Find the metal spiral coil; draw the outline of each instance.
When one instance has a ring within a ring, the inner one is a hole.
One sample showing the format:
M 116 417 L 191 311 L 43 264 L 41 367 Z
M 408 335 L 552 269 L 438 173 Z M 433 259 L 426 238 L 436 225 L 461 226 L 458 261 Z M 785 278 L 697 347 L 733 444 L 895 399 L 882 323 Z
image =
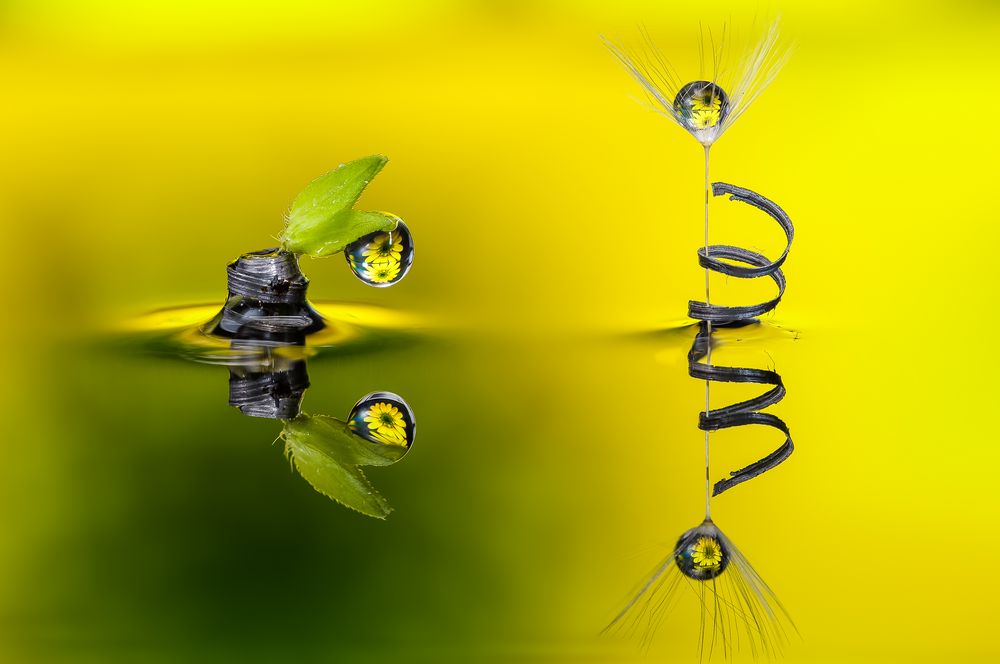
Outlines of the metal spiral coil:
M 788 254 L 794 234 L 794 228 L 787 214 L 775 203 L 748 189 L 719 182 L 711 184 L 713 196 L 729 194 L 731 200 L 740 201 L 762 210 L 778 223 L 786 234 L 787 244 L 780 257 L 772 261 L 762 254 L 730 245 L 712 245 L 699 249 L 699 264 L 708 270 L 739 278 L 770 277 L 778 287 L 777 297 L 759 304 L 744 306 L 713 305 L 706 302 L 689 301 L 688 316 L 701 322 L 699 330 L 688 355 L 689 375 L 704 381 L 770 385 L 774 387 L 759 396 L 714 410 L 700 412 L 699 429 L 707 432 L 754 424 L 770 426 L 785 434 L 785 442 L 769 455 L 736 471 L 713 485 L 714 496 L 772 469 L 789 457 L 794 448 L 787 424 L 775 415 L 758 412 L 783 400 L 786 392 L 779 374 L 774 371 L 752 368 L 722 366 L 700 362 L 709 355 L 712 327 L 735 327 L 754 322 L 757 317 L 774 309 L 784 293 L 786 281 L 781 268 Z M 736 261 L 742 265 L 725 262 L 721 259 Z

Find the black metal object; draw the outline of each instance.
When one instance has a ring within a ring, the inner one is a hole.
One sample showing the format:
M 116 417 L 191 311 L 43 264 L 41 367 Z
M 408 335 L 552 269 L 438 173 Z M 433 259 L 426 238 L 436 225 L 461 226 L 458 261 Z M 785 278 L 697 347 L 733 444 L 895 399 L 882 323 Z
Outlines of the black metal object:
M 786 236 L 787 244 L 782 254 L 774 262 L 761 254 L 742 248 L 729 245 L 712 245 L 698 249 L 699 264 L 708 270 L 739 278 L 754 278 L 767 276 L 774 280 L 779 291 L 776 297 L 763 303 L 746 306 L 711 305 L 701 301 L 689 301 L 688 316 L 697 320 L 727 323 L 751 320 L 772 310 L 778 305 L 785 289 L 786 281 L 781 268 L 788 254 L 794 235 L 794 229 L 790 218 L 777 204 L 750 190 L 716 181 L 712 186 L 713 196 L 729 194 L 730 199 L 746 203 L 761 210 L 773 218 L 780 225 Z M 719 259 L 741 262 L 751 267 L 740 266 Z
M 324 328 L 325 324 L 321 316 L 309 304 L 306 298 L 308 281 L 301 272 L 295 255 L 275 247 L 242 255 L 227 266 L 228 296 L 222 310 L 203 327 L 204 333 L 227 338 L 252 340 L 262 344 L 281 345 L 302 345 L 306 335 Z

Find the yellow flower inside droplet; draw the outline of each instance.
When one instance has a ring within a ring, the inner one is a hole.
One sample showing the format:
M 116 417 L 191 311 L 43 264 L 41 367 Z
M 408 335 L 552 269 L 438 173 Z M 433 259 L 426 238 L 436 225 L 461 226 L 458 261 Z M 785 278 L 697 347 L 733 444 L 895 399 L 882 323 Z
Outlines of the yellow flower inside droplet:
M 381 233 L 371 240 L 362 252 L 365 262 L 372 263 L 385 263 L 400 262 L 402 253 L 402 243 L 400 234 L 396 233 L 394 237 L 392 233 Z
M 400 272 L 400 263 L 397 261 L 374 263 L 364 263 L 365 270 L 364 277 L 372 283 L 387 283 L 391 282 L 397 278 Z
M 376 402 L 369 410 L 364 419 L 369 429 L 369 434 L 381 443 L 406 446 L 406 424 L 404 416 L 397 407 L 389 403 Z
M 709 537 L 701 537 L 695 544 L 692 549 L 692 559 L 695 564 L 703 568 L 711 568 L 718 567 L 722 560 L 723 555 L 721 546 L 717 540 Z
M 689 98 L 689 107 L 691 122 L 697 128 L 706 128 L 713 127 L 722 120 L 723 99 L 710 88 L 706 88 Z

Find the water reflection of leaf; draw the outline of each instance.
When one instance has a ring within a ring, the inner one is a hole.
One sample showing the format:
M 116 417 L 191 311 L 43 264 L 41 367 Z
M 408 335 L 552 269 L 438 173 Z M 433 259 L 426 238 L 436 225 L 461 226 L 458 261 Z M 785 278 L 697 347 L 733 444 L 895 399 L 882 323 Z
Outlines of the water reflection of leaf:
M 373 487 L 362 472 L 359 466 L 385 466 L 397 462 L 407 451 L 405 447 L 373 443 L 352 433 L 347 424 L 328 416 L 311 416 L 303 414 L 294 419 L 286 421 L 282 435 L 286 445 L 285 450 L 300 475 L 310 483 L 314 489 L 347 507 L 369 516 L 385 519 L 392 510 L 387 501 Z
M 350 243 L 370 233 L 391 230 L 396 227 L 399 218 L 385 213 L 352 210 L 353 206 L 371 180 L 379 173 L 387 161 L 385 156 L 373 155 L 346 163 L 311 182 L 295 199 L 289 213 L 288 223 L 282 236 L 282 245 L 285 250 L 295 253 L 325 256 L 342 251 Z

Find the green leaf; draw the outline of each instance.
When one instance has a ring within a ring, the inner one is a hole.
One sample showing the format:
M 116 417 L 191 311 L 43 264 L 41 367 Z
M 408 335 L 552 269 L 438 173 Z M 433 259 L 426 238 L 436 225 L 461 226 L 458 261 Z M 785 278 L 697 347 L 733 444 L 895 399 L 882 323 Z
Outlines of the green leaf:
M 374 518 L 385 519 L 392 510 L 386 501 L 367 480 L 359 468 L 341 463 L 321 450 L 307 443 L 291 440 L 286 441 L 286 452 L 290 457 L 299 473 L 315 490 L 347 507 Z
M 345 164 L 311 182 L 295 199 L 290 210 L 288 222 L 281 239 L 283 249 L 294 253 L 324 256 L 341 251 L 350 243 L 372 232 L 392 230 L 398 221 L 397 217 L 385 213 L 356 211 L 351 209 L 366 187 L 385 165 L 387 158 L 381 155 L 372 155 Z
M 367 480 L 358 466 L 384 466 L 398 461 L 406 451 L 404 447 L 374 443 L 352 433 L 347 424 L 328 416 L 309 416 L 303 414 L 293 420 L 286 421 L 282 435 L 286 442 L 286 453 L 292 460 L 297 470 L 317 491 L 346 506 L 368 516 L 385 519 L 392 510 L 388 503 Z
M 407 448 L 403 446 L 377 443 L 368 440 L 354 433 L 348 424 L 330 416 L 302 414 L 293 420 L 285 421 L 285 432 L 293 432 L 301 436 L 310 437 L 316 445 L 322 446 L 333 456 L 361 466 L 386 466 L 396 462 L 406 453 Z
M 388 213 L 346 210 L 337 214 L 319 231 L 304 238 L 300 237 L 296 244 L 286 240 L 284 245 L 285 249 L 294 253 L 307 254 L 317 257 L 322 257 L 343 251 L 347 245 L 364 236 L 377 231 L 392 231 L 396 226 L 400 218 Z

